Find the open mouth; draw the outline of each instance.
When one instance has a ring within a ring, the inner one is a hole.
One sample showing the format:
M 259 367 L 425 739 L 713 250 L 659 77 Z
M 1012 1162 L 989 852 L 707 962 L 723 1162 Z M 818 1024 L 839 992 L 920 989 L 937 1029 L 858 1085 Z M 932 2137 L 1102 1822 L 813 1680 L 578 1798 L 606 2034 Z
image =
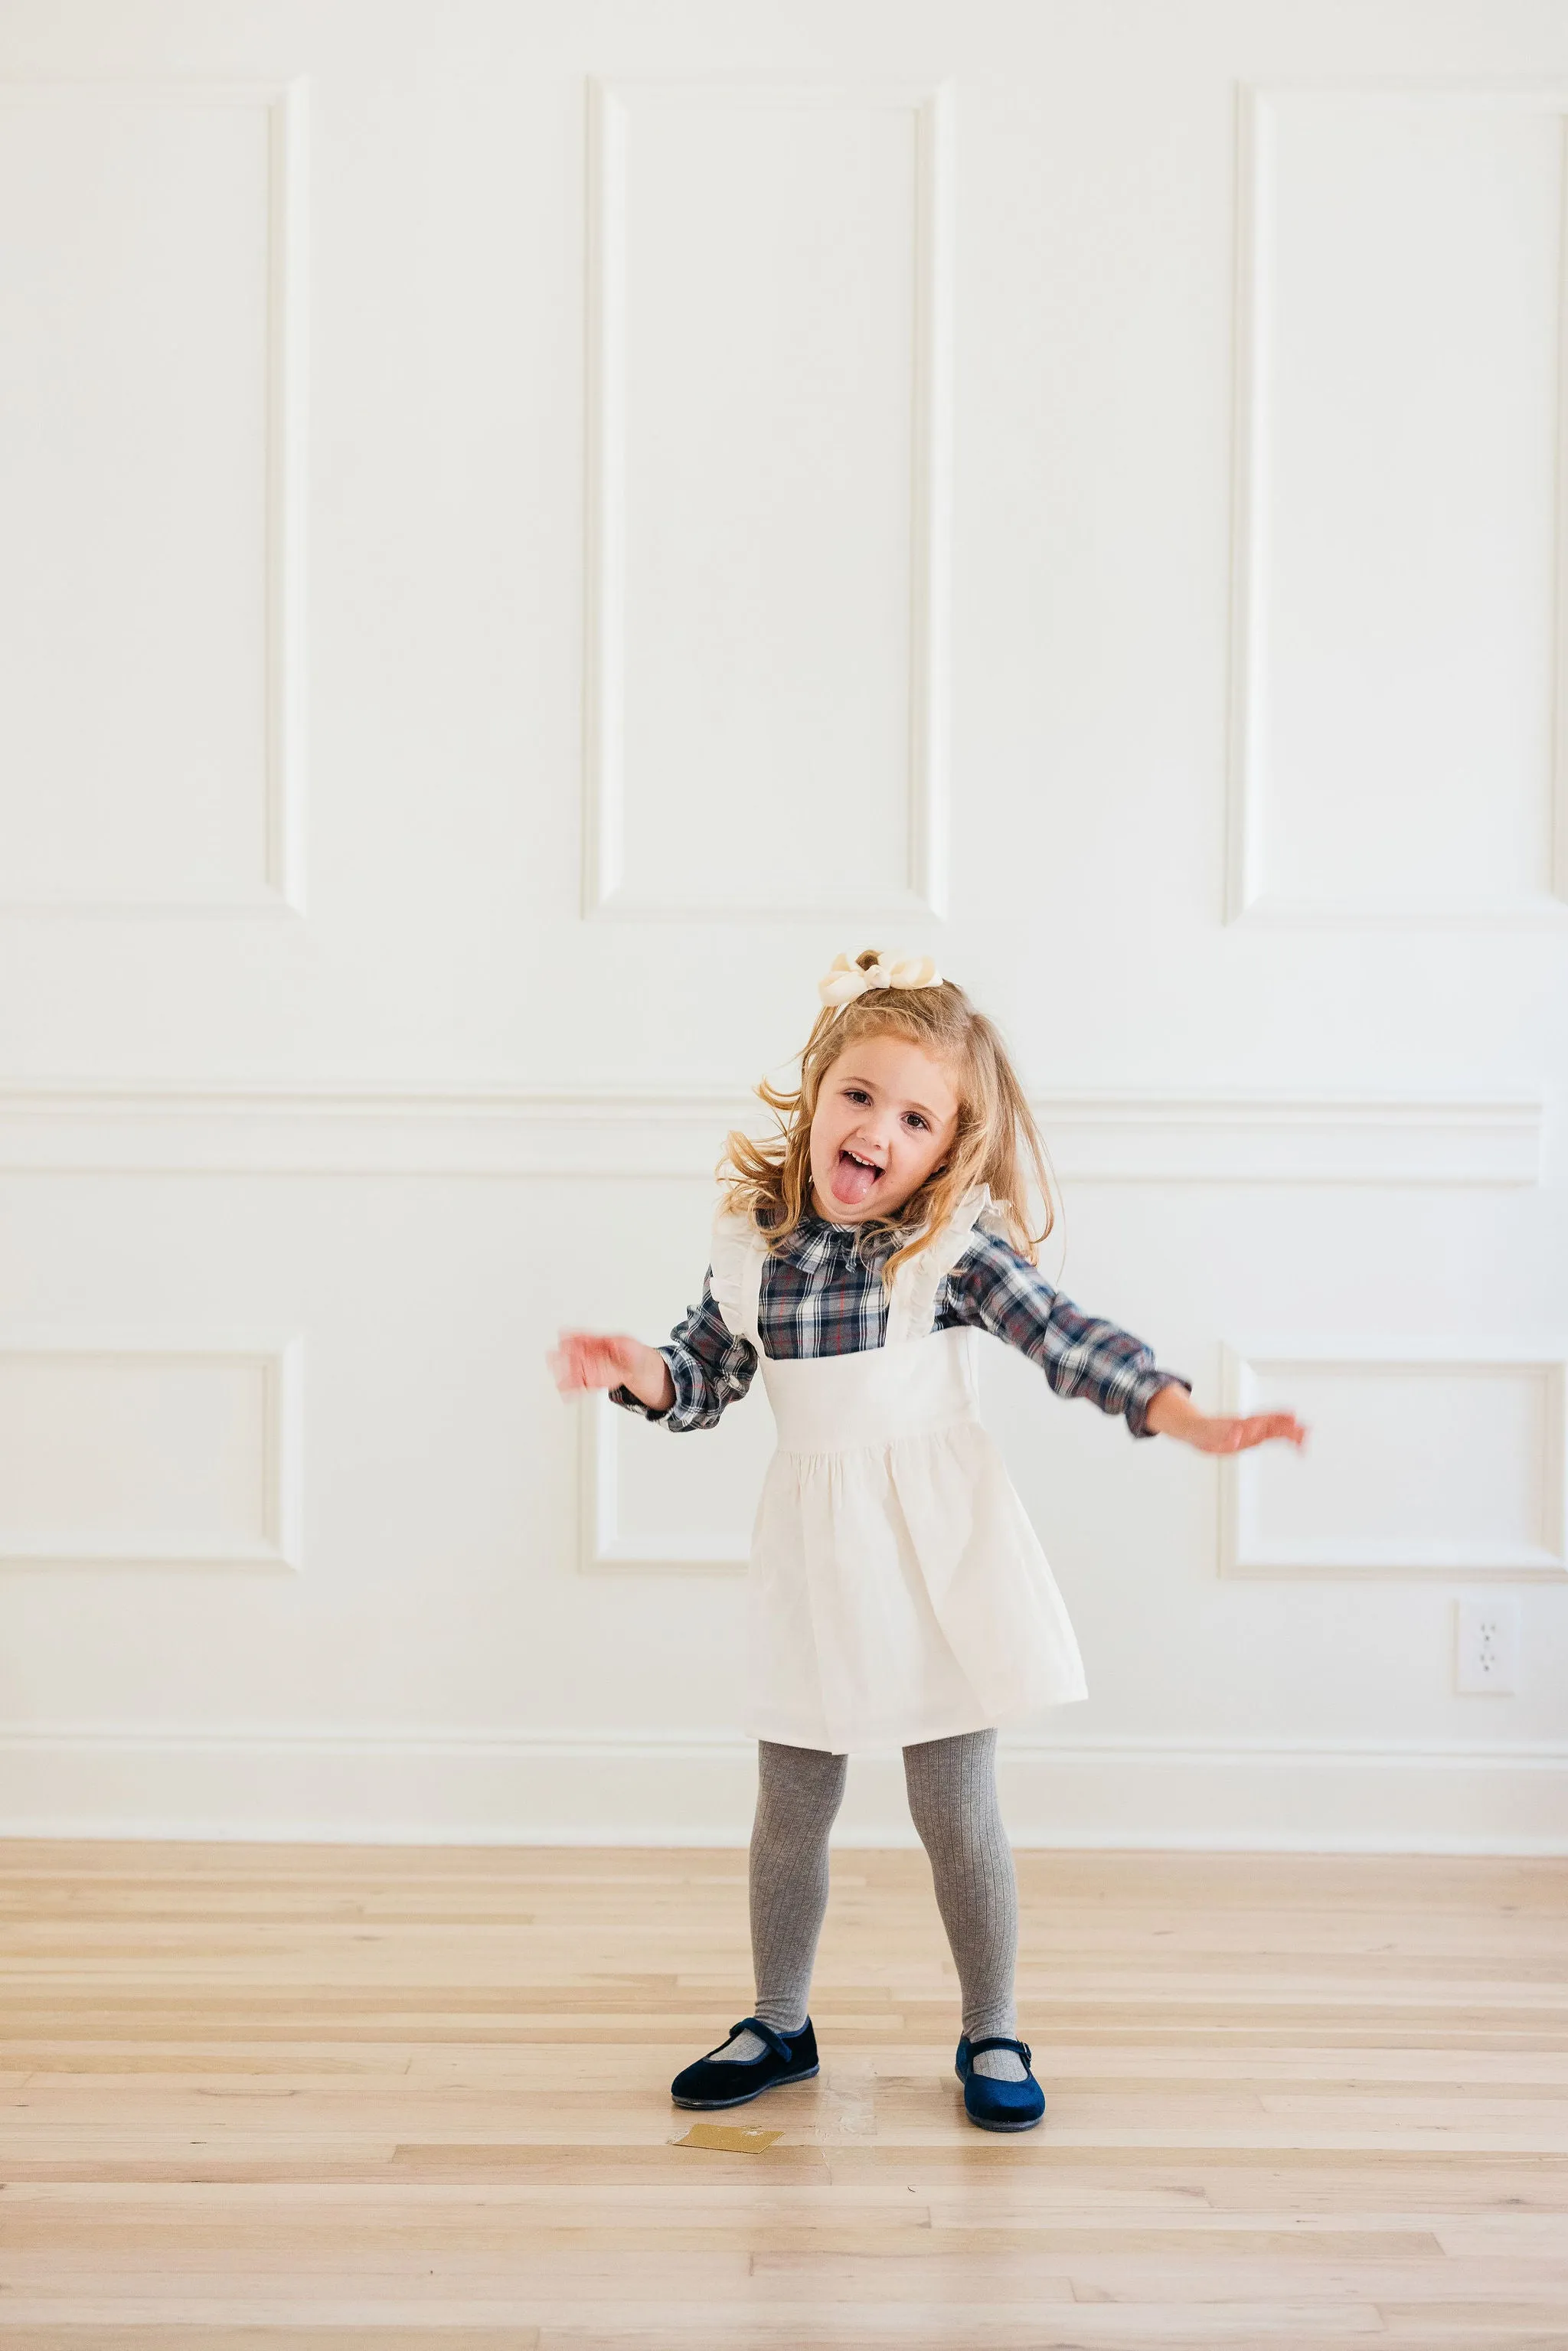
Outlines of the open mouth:
M 859 1205 L 869 1196 L 876 1182 L 885 1171 L 874 1162 L 845 1147 L 840 1150 L 831 1178 L 831 1188 L 835 1198 L 844 1205 Z

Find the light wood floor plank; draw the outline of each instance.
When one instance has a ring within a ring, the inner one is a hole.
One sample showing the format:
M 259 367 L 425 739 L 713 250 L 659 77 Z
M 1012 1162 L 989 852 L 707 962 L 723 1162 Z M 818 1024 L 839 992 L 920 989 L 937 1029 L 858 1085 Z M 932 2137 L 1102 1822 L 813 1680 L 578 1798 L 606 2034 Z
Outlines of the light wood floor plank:
M 1568 2351 L 1568 1864 L 1251 1856 L 1022 1855 L 1021 2022 L 1051 2104 L 1043 2130 L 1013 2139 L 974 2131 L 952 2074 L 956 1989 L 921 1855 L 840 1854 L 813 2002 L 824 2073 L 744 2114 L 784 2134 L 761 2158 L 681 2150 L 667 2080 L 750 2005 L 743 1855 L 728 1854 L 15 1844 L 0 1845 L 0 2351 L 1320 2351 L 1343 2340 L 1447 2351 Z

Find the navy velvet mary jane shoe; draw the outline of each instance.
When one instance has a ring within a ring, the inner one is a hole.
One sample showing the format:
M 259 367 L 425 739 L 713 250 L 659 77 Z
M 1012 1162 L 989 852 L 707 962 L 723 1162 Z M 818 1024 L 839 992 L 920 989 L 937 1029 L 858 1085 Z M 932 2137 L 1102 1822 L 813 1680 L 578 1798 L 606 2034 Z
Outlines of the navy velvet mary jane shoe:
M 752 2060 L 719 2060 L 716 2049 L 678 2073 L 670 2088 L 674 2104 L 685 2108 L 711 2109 L 727 2107 L 748 2102 L 777 2084 L 810 2079 L 820 2073 L 813 2027 L 809 2016 L 800 2032 L 786 2036 L 752 2016 L 734 2024 L 723 2047 L 747 2030 L 766 2043 L 761 2054 Z
M 955 2070 L 964 2087 L 965 2108 L 969 2119 L 980 2127 L 998 2131 L 1016 2131 L 1032 2128 L 1043 2119 L 1046 2103 L 1043 2092 L 1030 2073 L 1031 2053 L 1028 2044 L 998 2035 L 970 2041 L 962 2037 L 957 2046 Z M 974 2072 L 971 2060 L 977 2054 L 992 2049 L 1007 2049 L 1020 2058 L 1027 2072 L 1023 2082 L 1001 2080 Z

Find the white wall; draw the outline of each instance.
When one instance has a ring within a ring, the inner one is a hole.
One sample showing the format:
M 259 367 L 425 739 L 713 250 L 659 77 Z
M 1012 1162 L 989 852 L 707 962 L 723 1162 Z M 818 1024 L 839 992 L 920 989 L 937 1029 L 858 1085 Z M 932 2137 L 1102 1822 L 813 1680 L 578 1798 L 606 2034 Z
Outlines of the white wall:
M 765 1405 L 690 1442 L 559 1405 L 541 1354 L 564 1318 L 664 1332 L 701 1283 L 712 1159 L 752 1080 L 800 1045 L 831 955 L 872 941 L 930 949 L 1004 1024 L 1041 1105 L 1065 1192 L 1061 1286 L 1143 1333 L 1209 1398 L 1280 1393 L 1316 1424 L 1309 1457 L 1216 1465 L 1051 1398 L 1030 1367 L 991 1350 L 988 1408 L 1080 1626 L 1092 1698 L 1009 1738 L 1008 1813 L 1019 1841 L 1568 1848 L 1563 1428 L 1568 1280 L 1559 1106 L 1568 1069 L 1561 575 L 1568 19 L 1537 5 L 991 5 L 510 8 L 135 3 L 10 12 L 0 27 L 0 333 L 6 353 L 0 594 L 0 1827 L 24 1831 L 741 1840 L 751 1769 L 725 1687 Z M 1516 1688 L 1458 1692 L 1455 1604 L 1481 1593 L 1518 1608 Z M 844 1834 L 907 1835 L 895 1764 L 855 1771 Z

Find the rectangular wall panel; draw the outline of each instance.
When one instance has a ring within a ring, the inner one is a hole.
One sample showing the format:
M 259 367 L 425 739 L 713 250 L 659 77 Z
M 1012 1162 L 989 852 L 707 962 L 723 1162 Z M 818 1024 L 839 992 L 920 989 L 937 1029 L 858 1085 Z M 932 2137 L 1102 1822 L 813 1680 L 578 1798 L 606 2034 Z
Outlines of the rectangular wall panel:
M 1291 1408 L 1311 1430 L 1304 1455 L 1274 1443 L 1222 1465 L 1221 1568 L 1228 1574 L 1337 1575 L 1360 1573 L 1559 1576 L 1568 1572 L 1564 1489 L 1565 1364 L 1560 1360 L 1408 1349 L 1370 1353 L 1281 1348 L 1226 1353 L 1227 1408 L 1242 1414 Z
M 715 1429 L 674 1435 L 598 1396 L 576 1406 L 582 1417 L 581 1565 L 585 1571 L 608 1568 L 707 1571 L 741 1570 L 747 1562 L 758 1489 L 774 1444 L 774 1425 L 758 1380 L 741 1404 L 728 1407 Z
M 272 911 L 301 901 L 302 678 L 303 87 L 105 83 L 0 84 L 0 343 L 6 352 L 5 430 L 0 437 L 0 906 Z
M 589 911 L 666 914 L 939 911 L 946 730 L 949 351 L 946 103 L 942 91 L 904 87 L 620 81 L 590 87 L 590 482 L 585 902 Z
M 1250 92 L 1242 107 L 1236 622 L 1232 758 L 1231 913 L 1282 916 L 1562 918 L 1562 776 L 1553 711 L 1563 658 L 1558 606 L 1564 93 L 1355 89 Z
M 0 1563 L 13 1565 L 298 1566 L 300 1539 L 300 1346 L 298 1340 L 269 1350 L 144 1348 L 61 1343 L 7 1343 L 0 1348 Z

